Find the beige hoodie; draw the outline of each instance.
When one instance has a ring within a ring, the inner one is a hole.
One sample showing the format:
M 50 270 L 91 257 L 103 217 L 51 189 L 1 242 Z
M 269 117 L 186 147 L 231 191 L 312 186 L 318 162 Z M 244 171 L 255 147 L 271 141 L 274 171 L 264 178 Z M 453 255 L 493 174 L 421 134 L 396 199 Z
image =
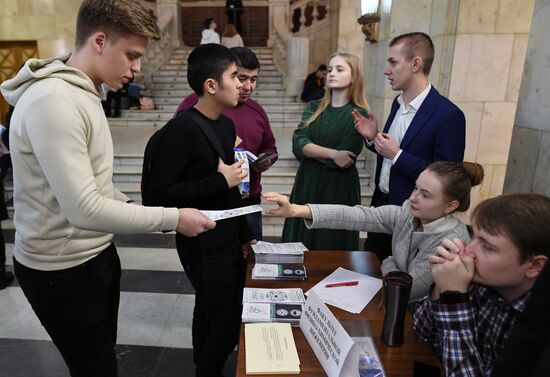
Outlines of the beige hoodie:
M 64 64 L 69 55 L 46 60 L 30 59 L 14 78 L 3 83 L 0 88 L 7 101 L 15 107 L 10 126 L 10 143 L 13 166 L 14 198 L 15 213 L 14 220 L 16 231 L 14 255 L 18 262 L 30 268 L 41 270 L 58 270 L 76 266 L 97 255 L 112 242 L 113 233 L 128 234 L 176 229 L 179 217 L 177 208 L 144 207 L 125 203 L 128 198 L 114 187 L 112 182 L 113 168 L 113 146 L 109 127 L 101 105 L 99 92 L 91 80 L 82 72 Z

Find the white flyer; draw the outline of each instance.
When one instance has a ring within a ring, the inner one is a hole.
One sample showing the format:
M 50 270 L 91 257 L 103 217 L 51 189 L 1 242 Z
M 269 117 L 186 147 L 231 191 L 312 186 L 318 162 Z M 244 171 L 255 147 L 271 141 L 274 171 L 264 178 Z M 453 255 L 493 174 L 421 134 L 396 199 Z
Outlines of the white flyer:
M 243 293 L 243 303 L 284 303 L 303 304 L 305 301 L 305 297 L 301 288 L 279 288 L 281 289 L 253 288 L 245 287 Z
M 200 210 L 203 214 L 213 221 L 223 220 L 224 219 L 246 215 L 252 213 L 258 212 L 262 212 L 262 207 L 259 205 L 249 205 L 251 206 L 240 207 L 227 210 L 222 210 L 218 211 L 214 210 Z

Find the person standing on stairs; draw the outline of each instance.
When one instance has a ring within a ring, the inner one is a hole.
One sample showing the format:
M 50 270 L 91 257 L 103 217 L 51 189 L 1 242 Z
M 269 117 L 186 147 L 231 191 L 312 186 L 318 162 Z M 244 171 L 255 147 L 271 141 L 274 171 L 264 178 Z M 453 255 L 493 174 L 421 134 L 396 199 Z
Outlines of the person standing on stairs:
M 363 147 L 363 137 L 355 130 L 352 111 L 356 110 L 366 116 L 370 110 L 365 98 L 362 67 L 358 58 L 350 53 L 337 52 L 330 57 L 328 64 L 327 89 L 322 99 L 309 102 L 303 112 L 302 121 L 294 132 L 293 139 L 293 153 L 300 162 L 290 198 L 291 202 L 297 204 L 315 203 L 322 204 L 339 204 L 353 206 L 361 203 L 359 174 L 355 165 L 356 159 Z M 307 229 L 303 221 L 295 218 L 289 218 L 285 221 L 281 242 L 302 242 L 310 249 L 337 250 L 358 250 L 359 232 L 329 229 Z
M 212 17 L 207 17 L 204 22 L 204 28 L 201 35 L 201 39 L 200 44 L 204 44 L 213 43 L 220 44 L 220 38 L 219 34 L 215 31 L 217 27 L 216 23 Z
M 241 206 L 260 204 L 262 188 L 261 183 L 261 174 L 270 168 L 276 160 L 277 147 L 267 114 L 259 103 L 251 98 L 256 88 L 260 67 L 260 62 L 252 50 L 244 47 L 235 47 L 230 50 L 238 57 L 238 78 L 242 85 L 240 89 L 237 107 L 228 107 L 222 113 L 233 121 L 237 135 L 241 142 L 238 146 L 251 152 L 260 157 L 266 154 L 273 154 L 274 158 L 252 165 L 250 172 L 250 197 L 242 199 Z M 256 241 L 263 239 L 262 218 L 261 213 L 245 215 Z M 194 93 L 184 99 L 177 109 L 176 114 L 192 107 L 198 102 L 198 96 Z
M 10 150 L 13 166 L 15 224 L 14 271 L 20 286 L 37 316 L 60 352 L 73 377 L 117 376 L 116 343 L 121 270 L 120 262 L 113 240 L 113 233 L 126 234 L 176 230 L 191 238 L 217 225 L 197 210 L 190 208 L 150 208 L 128 203 L 129 198 L 113 186 L 113 146 L 109 125 L 103 111 L 98 87 L 103 83 L 115 89 L 121 88 L 133 75 L 141 70 L 141 58 L 146 51 L 150 39 L 160 39 L 160 31 L 146 8 L 133 0 L 84 0 L 79 9 L 76 24 L 75 52 L 50 59 L 29 59 L 14 78 L 2 83 L 1 90 L 8 103 L 15 106 L 10 126 Z

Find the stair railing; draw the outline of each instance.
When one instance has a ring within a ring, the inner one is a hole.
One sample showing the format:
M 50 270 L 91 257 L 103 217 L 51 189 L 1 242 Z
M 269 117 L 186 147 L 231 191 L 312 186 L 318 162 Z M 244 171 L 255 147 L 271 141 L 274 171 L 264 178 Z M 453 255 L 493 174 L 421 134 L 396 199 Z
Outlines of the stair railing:
M 329 23 L 329 0 L 299 0 L 292 3 L 289 8 L 290 30 L 296 36 L 306 36 L 310 35 L 322 27 Z
M 295 37 L 290 32 L 289 21 L 288 17 L 289 11 L 289 4 L 288 0 L 269 0 L 270 12 L 269 44 L 273 50 L 273 59 L 274 63 L 281 72 L 283 76 L 283 82 L 285 89 L 286 95 L 297 95 L 301 92 L 304 80 L 308 73 L 309 51 L 309 40 L 304 37 Z
M 160 67 L 169 59 L 172 54 L 174 47 L 174 39 L 173 30 L 174 16 L 170 15 L 169 17 L 165 17 L 159 20 L 159 27 L 161 34 L 161 39 L 157 41 L 153 40 L 150 40 L 146 54 L 142 59 L 142 72 L 146 86 L 149 88 L 153 88 L 152 75 L 157 72 Z

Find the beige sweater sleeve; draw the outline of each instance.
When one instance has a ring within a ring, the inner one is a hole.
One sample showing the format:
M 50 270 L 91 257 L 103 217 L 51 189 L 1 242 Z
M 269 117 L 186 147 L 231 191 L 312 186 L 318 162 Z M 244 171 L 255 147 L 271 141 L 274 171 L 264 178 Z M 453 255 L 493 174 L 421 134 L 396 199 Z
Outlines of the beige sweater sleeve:
M 121 202 L 112 182 L 112 147 L 110 156 L 105 154 L 106 145 L 112 146 L 109 131 L 103 129 L 106 125 L 98 121 L 87 119 L 85 110 L 79 111 L 78 106 L 69 107 L 68 112 L 67 99 L 57 94 L 43 97 L 34 103 L 35 108 L 25 121 L 25 125 L 33 125 L 25 129 L 26 134 L 40 167 L 44 179 L 69 223 L 78 228 L 91 231 L 125 234 L 156 231 L 175 230 L 179 214 L 177 209 L 151 208 Z M 36 190 L 45 190 L 42 186 Z M 45 197 L 49 197 L 48 193 L 44 192 Z

